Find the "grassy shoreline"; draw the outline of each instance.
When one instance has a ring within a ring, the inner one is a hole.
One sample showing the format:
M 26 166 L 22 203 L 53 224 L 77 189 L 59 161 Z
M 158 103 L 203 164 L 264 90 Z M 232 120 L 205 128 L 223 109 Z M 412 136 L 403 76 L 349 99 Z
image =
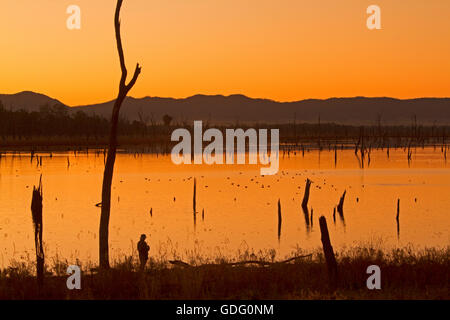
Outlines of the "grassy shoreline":
M 108 299 L 242 299 L 428 299 L 450 299 L 450 247 L 442 249 L 430 248 L 412 252 L 409 248 L 395 249 L 388 252 L 368 247 L 357 247 L 337 253 L 339 276 L 339 285 L 337 290 L 329 290 L 326 266 L 322 252 L 318 249 L 309 257 L 285 264 L 274 264 L 264 267 L 252 265 L 229 267 L 222 258 L 214 263 L 187 267 L 172 266 L 165 261 L 151 260 L 144 272 L 139 272 L 136 259 L 128 257 L 114 263 L 112 269 L 106 272 L 97 272 L 82 265 L 81 290 L 68 290 L 66 286 L 66 262 L 54 261 L 53 267 L 46 267 L 54 273 L 46 277 L 44 287 L 39 289 L 33 273 L 33 263 L 23 264 L 15 268 L 6 268 L 0 272 L 0 299 L 81 299 L 85 300 Z M 368 265 L 378 265 L 381 270 L 381 290 L 368 290 L 365 282 L 369 276 L 366 272 Z M 271 261 L 267 257 L 257 257 L 257 260 Z

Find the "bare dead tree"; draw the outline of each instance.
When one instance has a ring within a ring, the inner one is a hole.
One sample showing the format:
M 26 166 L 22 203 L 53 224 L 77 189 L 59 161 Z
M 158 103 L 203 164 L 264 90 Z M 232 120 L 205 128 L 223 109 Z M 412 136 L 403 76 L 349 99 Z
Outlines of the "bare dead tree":
M 341 195 L 340 200 L 337 207 L 337 210 L 340 216 L 343 218 L 344 214 L 343 207 L 346 194 L 346 190 L 344 190 L 344 192 L 342 196 Z
M 310 191 L 310 189 L 312 181 L 308 179 L 307 178 L 305 188 L 304 197 L 302 203 L 302 208 L 307 211 L 307 207 L 309 199 Z
M 400 224 L 399 220 L 400 208 L 400 199 L 398 199 L 397 202 L 397 213 L 396 217 L 397 227 L 397 236 L 399 240 L 400 234 Z
M 196 227 L 196 213 L 197 215 L 196 206 L 196 178 L 194 178 L 194 182 L 193 197 L 193 209 L 194 225 L 194 230 Z
M 120 32 L 120 11 L 123 0 L 118 0 L 116 8 L 114 21 L 117 46 L 120 62 L 121 71 L 122 73 L 119 86 L 119 92 L 113 107 L 112 113 L 110 134 L 109 145 L 103 178 L 102 193 L 102 200 L 100 224 L 99 237 L 99 248 L 100 268 L 106 269 L 109 268 L 109 227 L 111 200 L 111 187 L 117 147 L 117 131 L 120 108 L 128 93 L 135 84 L 141 71 L 141 67 L 137 64 L 133 77 L 130 82 L 126 84 L 127 73 Z
M 321 234 L 321 239 L 322 243 L 328 271 L 330 288 L 332 289 L 336 289 L 338 281 L 338 273 L 337 264 L 334 252 L 331 243 L 328 230 L 326 219 L 323 215 L 319 218 L 319 222 Z
M 44 254 L 42 237 L 43 231 L 43 219 L 42 215 L 43 209 L 43 195 L 42 178 L 42 174 L 39 181 L 39 185 L 36 189 L 35 185 L 33 188 L 31 208 L 35 237 L 36 263 L 37 279 L 39 287 L 43 287 L 44 277 Z
M 281 203 L 279 198 L 278 203 L 278 241 L 280 241 L 281 235 L 282 220 Z

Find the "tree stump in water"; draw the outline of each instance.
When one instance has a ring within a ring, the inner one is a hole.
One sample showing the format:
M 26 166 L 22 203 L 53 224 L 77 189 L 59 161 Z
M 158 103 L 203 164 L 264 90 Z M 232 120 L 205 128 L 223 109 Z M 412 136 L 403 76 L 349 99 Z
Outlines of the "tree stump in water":
M 337 288 L 338 278 L 337 264 L 333 249 L 330 240 L 326 219 L 323 215 L 319 218 L 319 222 L 321 234 L 321 239 L 323 247 L 325 258 L 326 260 L 329 279 L 330 288 L 334 290 Z
M 309 198 L 311 182 L 311 180 L 307 179 L 305 188 L 304 197 L 302 203 L 302 208 L 305 210 L 303 211 L 307 211 L 307 206 Z

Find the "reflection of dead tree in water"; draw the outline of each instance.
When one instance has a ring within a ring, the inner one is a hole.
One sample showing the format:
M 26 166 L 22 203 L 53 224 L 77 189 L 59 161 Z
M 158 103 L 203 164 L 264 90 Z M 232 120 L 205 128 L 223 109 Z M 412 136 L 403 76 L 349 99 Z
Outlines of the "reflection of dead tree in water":
M 38 188 L 33 187 L 31 208 L 33 225 L 34 227 L 35 239 L 36 261 L 37 280 L 39 286 L 43 286 L 44 276 L 44 254 L 42 238 L 43 228 L 43 224 L 42 211 L 43 207 L 42 202 L 43 198 L 42 181 L 42 175 L 41 175 Z
M 118 52 L 120 61 L 120 65 L 122 73 L 119 86 L 119 92 L 113 107 L 112 113 L 109 146 L 106 161 L 103 179 L 102 192 L 102 199 L 100 225 L 99 236 L 99 255 L 100 267 L 104 269 L 109 268 L 109 227 L 111 200 L 111 187 L 116 156 L 117 142 L 117 131 L 120 109 L 125 98 L 136 82 L 141 71 L 141 67 L 137 64 L 133 77 L 130 82 L 126 84 L 127 73 L 120 32 L 120 11 L 123 0 L 118 0 L 117 3 L 114 20 L 115 24 L 115 32 Z
M 357 158 L 358 164 L 360 169 L 363 169 L 364 165 L 362 162 L 362 161 L 359 156 L 357 152 L 355 152 L 355 157 Z
M 302 209 L 304 214 L 306 229 L 308 233 L 310 230 L 310 218 L 309 213 L 307 208 L 303 208 L 302 206 Z
M 411 141 L 408 146 L 407 152 L 407 156 L 408 166 L 409 168 L 411 163 L 412 157 L 411 143 Z

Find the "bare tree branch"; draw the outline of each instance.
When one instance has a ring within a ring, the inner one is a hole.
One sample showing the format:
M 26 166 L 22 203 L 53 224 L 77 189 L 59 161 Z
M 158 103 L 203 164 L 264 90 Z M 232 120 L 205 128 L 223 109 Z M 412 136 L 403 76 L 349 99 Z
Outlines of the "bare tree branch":
M 109 269 L 109 226 L 111 202 L 111 187 L 115 162 L 117 145 L 117 131 L 120 109 L 126 96 L 135 84 L 141 71 L 141 67 L 137 64 L 132 80 L 126 85 L 127 72 L 120 31 L 120 9 L 124 0 L 118 0 L 114 19 L 117 47 L 120 63 L 122 73 L 119 85 L 119 90 L 118 95 L 113 107 L 111 121 L 111 125 L 109 145 L 103 178 L 102 193 L 101 212 L 99 236 L 99 252 L 100 268 L 105 269 Z
M 124 0 L 118 0 L 115 13 L 115 31 L 117 46 L 122 74 L 120 82 L 120 88 L 125 87 L 125 83 L 127 75 L 127 71 L 125 63 L 125 61 L 122 44 L 120 30 L 120 12 L 123 1 Z
M 140 63 L 137 63 L 135 71 L 132 79 L 126 87 L 126 94 L 134 86 L 137 80 L 139 75 L 141 72 L 141 68 L 139 64 Z

